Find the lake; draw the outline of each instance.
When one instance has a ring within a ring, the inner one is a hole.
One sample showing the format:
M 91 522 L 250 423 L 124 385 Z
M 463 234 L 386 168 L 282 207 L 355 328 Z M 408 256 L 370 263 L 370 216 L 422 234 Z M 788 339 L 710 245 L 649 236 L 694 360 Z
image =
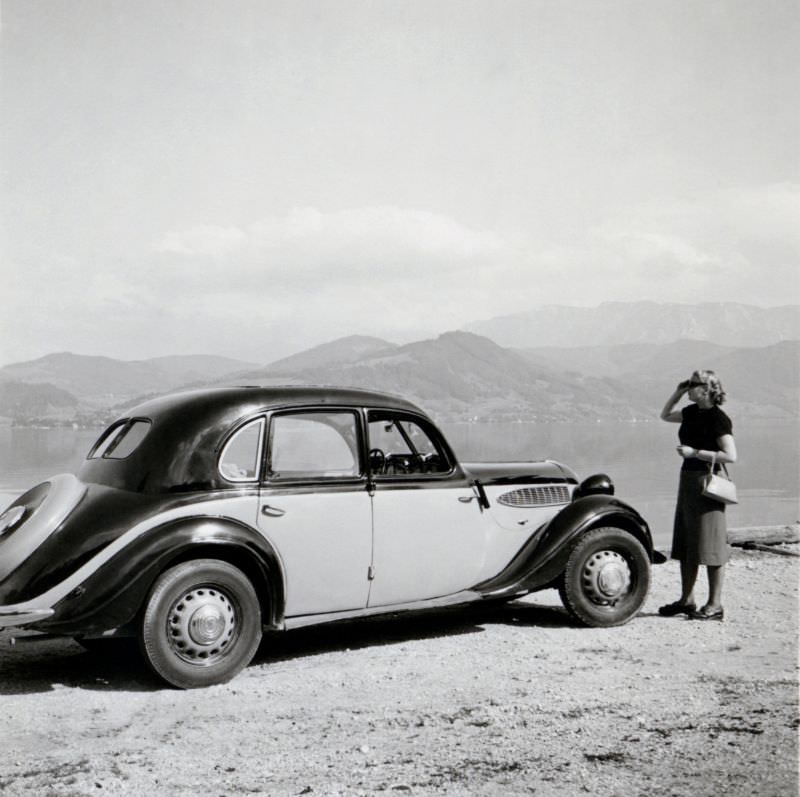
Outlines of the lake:
M 680 461 L 675 449 L 678 425 L 657 422 L 549 423 L 441 424 L 458 457 L 464 461 L 554 459 L 571 466 L 581 478 L 596 472 L 606 472 L 615 480 L 617 496 L 630 502 L 649 522 L 658 547 L 668 548 Z M 781 525 L 797 522 L 800 517 L 800 427 L 797 420 L 759 420 L 735 425 L 739 462 L 730 470 L 739 490 L 740 504 L 728 508 L 728 526 Z M 76 471 L 100 430 L 44 429 L 0 427 L 0 510 L 22 492 L 55 473 Z

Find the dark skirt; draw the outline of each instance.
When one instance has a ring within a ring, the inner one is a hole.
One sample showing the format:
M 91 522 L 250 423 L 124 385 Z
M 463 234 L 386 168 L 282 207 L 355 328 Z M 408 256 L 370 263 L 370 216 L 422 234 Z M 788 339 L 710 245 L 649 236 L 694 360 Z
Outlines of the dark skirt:
M 729 557 L 725 509 L 725 504 L 703 496 L 702 491 L 707 471 L 685 471 L 681 470 L 674 524 L 671 557 L 696 564 L 716 566 L 725 564 Z

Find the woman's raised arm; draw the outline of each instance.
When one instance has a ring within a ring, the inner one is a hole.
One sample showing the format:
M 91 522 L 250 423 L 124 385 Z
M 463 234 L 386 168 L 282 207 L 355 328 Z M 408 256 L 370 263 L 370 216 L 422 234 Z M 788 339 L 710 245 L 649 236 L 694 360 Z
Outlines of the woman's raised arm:
M 668 422 L 679 423 L 683 420 L 681 410 L 675 411 L 674 408 L 677 403 L 688 390 L 688 381 L 682 382 L 678 385 L 669 398 L 663 408 L 660 415 L 661 419 Z

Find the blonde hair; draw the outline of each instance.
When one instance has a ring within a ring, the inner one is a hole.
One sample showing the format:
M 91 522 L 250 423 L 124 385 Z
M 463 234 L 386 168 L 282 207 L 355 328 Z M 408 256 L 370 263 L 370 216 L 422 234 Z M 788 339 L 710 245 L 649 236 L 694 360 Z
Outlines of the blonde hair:
M 719 378 L 713 370 L 695 370 L 692 375 L 691 381 L 701 382 L 707 387 L 709 394 L 709 398 L 714 405 L 720 405 L 724 403 L 726 399 L 726 394 Z

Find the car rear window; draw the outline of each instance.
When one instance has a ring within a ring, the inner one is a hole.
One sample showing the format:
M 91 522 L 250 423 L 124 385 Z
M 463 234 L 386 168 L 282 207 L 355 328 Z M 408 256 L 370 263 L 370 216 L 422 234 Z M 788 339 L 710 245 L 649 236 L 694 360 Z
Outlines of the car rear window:
M 113 425 L 103 433 L 89 454 L 88 459 L 106 458 L 111 459 L 124 459 L 131 455 L 147 434 L 151 426 L 151 421 L 147 419 L 128 419 Z

